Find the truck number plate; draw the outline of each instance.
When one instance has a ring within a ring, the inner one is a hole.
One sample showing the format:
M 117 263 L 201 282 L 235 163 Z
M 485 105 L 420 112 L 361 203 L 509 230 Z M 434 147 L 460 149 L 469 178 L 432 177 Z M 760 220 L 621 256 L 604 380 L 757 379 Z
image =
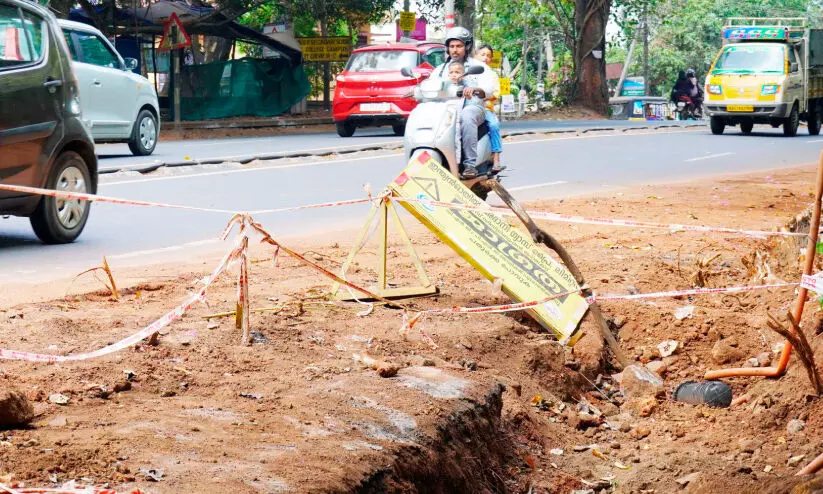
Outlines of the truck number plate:
M 390 111 L 391 107 L 389 103 L 360 103 L 360 111 L 367 112 L 386 112 Z
M 753 106 L 751 105 L 728 105 L 727 107 L 727 111 L 732 112 L 753 112 L 754 110 Z

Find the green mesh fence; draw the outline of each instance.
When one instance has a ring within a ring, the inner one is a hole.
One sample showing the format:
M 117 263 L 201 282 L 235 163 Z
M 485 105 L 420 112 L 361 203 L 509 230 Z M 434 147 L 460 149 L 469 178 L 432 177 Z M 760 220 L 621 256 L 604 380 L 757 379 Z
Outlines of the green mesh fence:
M 200 120 L 247 116 L 257 116 L 268 117 L 282 114 L 310 93 L 310 85 L 302 66 L 292 67 L 284 60 L 280 59 L 246 59 L 181 67 L 181 120 Z

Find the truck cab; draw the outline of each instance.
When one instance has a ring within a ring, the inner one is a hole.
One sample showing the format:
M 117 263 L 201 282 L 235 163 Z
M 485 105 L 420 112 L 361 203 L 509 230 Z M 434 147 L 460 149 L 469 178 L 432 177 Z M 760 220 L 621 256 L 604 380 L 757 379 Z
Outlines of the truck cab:
M 807 122 L 810 135 L 817 135 L 820 131 L 820 98 L 823 94 L 823 36 L 820 30 L 805 29 L 805 19 L 791 18 L 771 19 L 737 18 L 729 21 L 722 31 L 723 45 L 710 68 L 705 85 L 705 110 L 710 119 L 710 127 L 713 134 L 722 134 L 726 126 L 740 125 L 741 132 L 750 134 L 755 124 L 769 124 L 775 128 L 782 126 L 784 135 L 795 136 L 801 120 Z M 816 44 L 821 48 L 815 53 Z

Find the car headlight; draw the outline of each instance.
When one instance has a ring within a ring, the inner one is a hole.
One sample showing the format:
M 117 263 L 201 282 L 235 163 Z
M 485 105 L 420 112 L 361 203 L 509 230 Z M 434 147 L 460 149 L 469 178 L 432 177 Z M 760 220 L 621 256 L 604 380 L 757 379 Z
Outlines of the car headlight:
M 722 89 L 721 85 L 717 84 L 709 84 L 707 89 L 710 94 L 721 95 L 722 93 Z
M 776 94 L 779 90 L 779 85 L 777 84 L 764 84 L 761 88 L 761 95 L 772 95 Z

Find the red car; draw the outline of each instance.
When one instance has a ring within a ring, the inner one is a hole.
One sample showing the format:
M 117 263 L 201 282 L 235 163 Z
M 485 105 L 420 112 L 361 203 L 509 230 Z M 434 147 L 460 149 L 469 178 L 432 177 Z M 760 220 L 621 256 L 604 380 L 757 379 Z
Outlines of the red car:
M 419 42 L 417 43 L 401 43 L 386 45 L 372 45 L 356 49 L 352 53 L 343 72 L 336 78 L 336 87 L 333 102 L 333 117 L 336 124 L 337 132 L 341 137 L 351 137 L 357 127 L 391 125 L 396 135 L 403 135 L 407 118 L 418 102 L 409 96 L 418 81 L 401 75 L 400 70 L 405 67 L 414 67 L 424 78 L 429 76 L 435 67 L 443 63 L 446 57 L 446 50 L 444 44 L 431 42 Z

